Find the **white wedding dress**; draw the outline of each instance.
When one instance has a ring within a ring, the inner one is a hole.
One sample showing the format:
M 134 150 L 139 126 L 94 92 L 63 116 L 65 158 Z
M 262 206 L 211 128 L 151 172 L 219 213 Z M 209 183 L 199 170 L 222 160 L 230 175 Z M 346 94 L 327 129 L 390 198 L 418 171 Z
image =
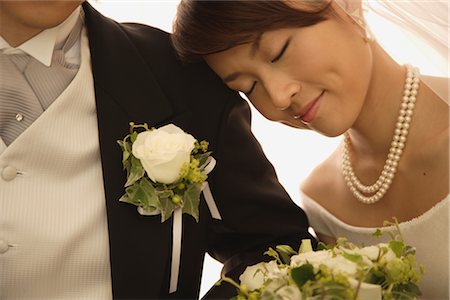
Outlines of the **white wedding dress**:
M 448 196 L 422 215 L 409 221 L 405 222 L 399 224 L 404 238 L 407 244 L 412 245 L 416 248 L 416 258 L 419 263 L 424 265 L 425 273 L 421 280 L 419 285 L 423 294 L 422 299 L 430 299 L 449 300 L 449 210 L 450 194 Z M 311 198 L 301 192 L 301 198 L 304 209 L 308 217 L 311 226 L 316 232 L 333 238 L 344 237 L 357 245 L 368 245 L 380 243 L 390 239 L 388 235 L 378 238 L 371 235 L 377 228 L 358 227 L 347 224 L 337 218 Z M 385 227 L 392 230 L 393 228 Z

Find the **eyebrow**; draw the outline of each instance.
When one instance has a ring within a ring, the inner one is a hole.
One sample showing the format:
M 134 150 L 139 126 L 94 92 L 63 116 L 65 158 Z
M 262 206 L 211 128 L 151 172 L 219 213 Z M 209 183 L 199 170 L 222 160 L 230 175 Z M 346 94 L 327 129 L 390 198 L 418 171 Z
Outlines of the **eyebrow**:
M 254 58 L 257 52 L 259 52 L 260 44 L 263 33 L 262 32 L 257 34 L 254 41 L 252 42 L 250 52 L 249 54 L 250 58 Z M 223 80 L 226 83 L 234 80 L 242 74 L 241 72 L 235 72 L 225 77 Z

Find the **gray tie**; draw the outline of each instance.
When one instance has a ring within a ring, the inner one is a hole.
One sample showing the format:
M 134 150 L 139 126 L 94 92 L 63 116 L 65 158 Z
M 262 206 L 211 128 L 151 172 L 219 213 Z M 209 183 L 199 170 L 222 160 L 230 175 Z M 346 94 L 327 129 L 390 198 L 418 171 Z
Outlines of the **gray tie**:
M 82 26 L 82 22 L 78 22 L 63 45 L 56 46 L 57 50 L 53 51 L 51 66 L 47 67 L 40 62 L 26 54 L 17 54 L 7 55 L 0 52 L 0 135 L 7 146 L 10 144 L 38 118 L 68 86 L 78 71 L 78 66 L 71 64 L 65 62 L 64 55 L 65 51 L 71 48 L 80 36 Z

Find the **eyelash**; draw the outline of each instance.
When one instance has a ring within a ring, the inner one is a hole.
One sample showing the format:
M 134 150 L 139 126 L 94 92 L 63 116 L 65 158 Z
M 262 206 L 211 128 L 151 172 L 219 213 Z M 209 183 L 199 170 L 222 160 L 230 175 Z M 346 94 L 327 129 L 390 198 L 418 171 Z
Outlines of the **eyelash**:
M 281 59 L 288 47 L 290 43 L 291 39 L 289 38 L 284 45 L 280 52 L 275 58 L 271 60 L 271 63 L 274 63 Z M 248 92 L 244 92 L 245 95 L 249 96 L 254 90 L 256 86 L 257 82 L 255 81 L 254 81 L 249 91 Z
M 274 63 L 281 59 L 288 47 L 290 43 L 291 39 L 288 39 L 286 43 L 284 45 L 280 52 L 275 58 L 271 60 L 271 63 Z
M 256 86 L 256 83 L 258 82 L 254 81 L 249 91 L 248 92 L 244 92 L 245 95 L 249 96 L 254 90 Z

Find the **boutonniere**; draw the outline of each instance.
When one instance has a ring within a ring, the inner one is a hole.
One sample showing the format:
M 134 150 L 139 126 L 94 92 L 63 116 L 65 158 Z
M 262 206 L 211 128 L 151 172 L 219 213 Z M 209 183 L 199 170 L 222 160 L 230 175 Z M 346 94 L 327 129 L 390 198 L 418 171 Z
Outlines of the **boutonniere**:
M 130 122 L 130 133 L 122 140 L 118 140 L 123 152 L 122 162 L 127 174 L 127 180 L 125 184 L 125 193 L 119 200 L 134 205 L 141 215 L 154 215 L 161 214 L 161 223 L 170 218 L 174 211 L 179 207 L 185 213 L 190 215 L 199 221 L 199 202 L 202 189 L 212 167 L 209 163 L 213 160 L 208 151 L 208 142 L 204 141 L 199 142 L 192 136 L 173 124 L 166 125 L 157 129 L 149 128 L 147 124 L 138 125 Z

